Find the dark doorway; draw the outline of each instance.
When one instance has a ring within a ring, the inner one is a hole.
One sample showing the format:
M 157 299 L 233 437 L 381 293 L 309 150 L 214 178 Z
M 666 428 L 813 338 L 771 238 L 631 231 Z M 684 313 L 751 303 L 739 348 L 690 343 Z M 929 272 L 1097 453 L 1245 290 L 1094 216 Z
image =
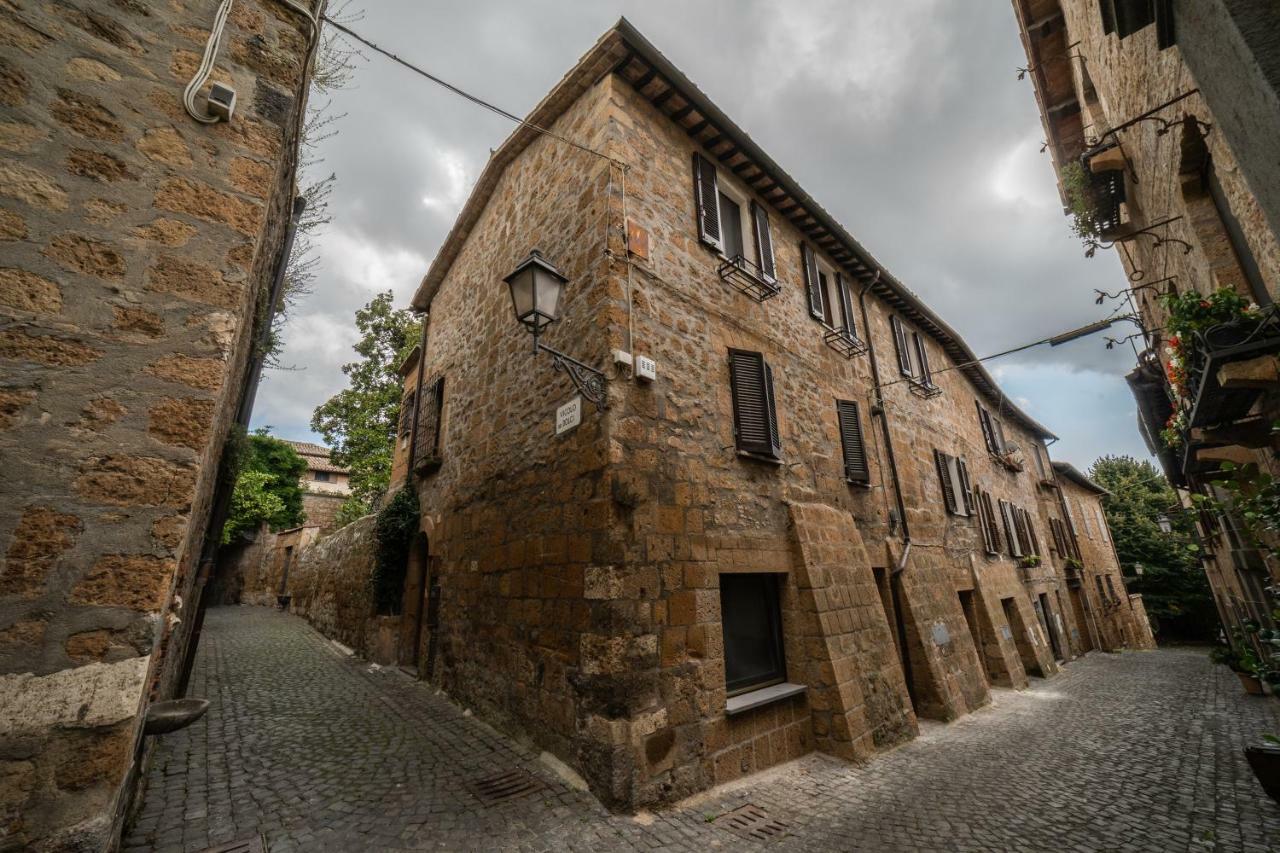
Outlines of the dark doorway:
M 1093 633 L 1083 604 L 1081 590 L 1077 587 L 1071 587 L 1068 594 L 1071 601 L 1072 608 L 1078 628 L 1080 649 L 1082 653 L 1095 649 Z
M 1035 603 L 1038 616 L 1050 644 L 1055 660 L 1060 661 L 1066 661 L 1062 649 L 1062 645 L 1053 621 L 1053 612 L 1047 594 L 1040 593 Z
M 1013 640 L 1026 674 L 1043 678 L 1043 672 L 1037 659 L 1031 641 L 1030 627 L 1024 621 L 1015 604 L 1014 599 L 1010 597 L 1001 599 L 1001 604 L 1007 623 L 1003 629 L 1007 631 L 1006 638 Z
M 416 535 L 410 554 L 402 610 L 398 656 L 399 665 L 417 674 L 419 662 L 422 632 L 425 616 L 425 601 L 428 584 L 429 557 L 427 537 L 420 532 Z
M 962 611 L 977 654 L 983 676 L 989 684 L 991 679 L 987 665 L 983 639 L 977 612 L 974 590 L 963 590 L 958 592 Z
M 913 710 L 917 703 L 917 699 L 907 647 L 906 627 L 900 615 L 900 582 L 895 578 L 891 578 L 886 567 L 872 567 L 873 575 L 893 641 L 897 651 Z

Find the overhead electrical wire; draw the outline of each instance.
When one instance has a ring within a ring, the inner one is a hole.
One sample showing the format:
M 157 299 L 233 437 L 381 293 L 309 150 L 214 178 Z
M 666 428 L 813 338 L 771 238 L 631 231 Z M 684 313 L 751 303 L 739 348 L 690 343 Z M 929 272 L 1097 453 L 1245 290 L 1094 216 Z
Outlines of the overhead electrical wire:
M 618 165 L 626 170 L 628 165 L 604 153 L 572 140 L 546 128 L 539 126 L 458 87 L 413 64 L 380 46 L 346 26 L 326 16 L 321 16 L 321 20 L 376 52 L 453 93 L 471 102 L 520 125 Z

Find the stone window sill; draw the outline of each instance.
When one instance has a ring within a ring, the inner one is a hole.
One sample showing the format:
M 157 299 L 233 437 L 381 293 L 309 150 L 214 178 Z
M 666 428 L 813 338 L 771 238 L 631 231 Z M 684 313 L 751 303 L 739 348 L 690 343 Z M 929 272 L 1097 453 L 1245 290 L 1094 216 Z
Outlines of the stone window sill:
M 807 690 L 807 686 L 784 682 L 727 698 L 725 712 L 728 717 L 802 694 Z

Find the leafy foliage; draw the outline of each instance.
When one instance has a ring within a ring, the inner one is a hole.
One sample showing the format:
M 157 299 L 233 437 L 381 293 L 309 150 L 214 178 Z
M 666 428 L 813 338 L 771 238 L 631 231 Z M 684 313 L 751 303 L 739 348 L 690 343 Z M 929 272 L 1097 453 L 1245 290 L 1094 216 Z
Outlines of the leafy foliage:
M 1193 523 L 1189 514 L 1172 509 L 1179 505 L 1176 494 L 1152 463 L 1127 456 L 1105 456 L 1096 460 L 1090 471 L 1090 478 L 1111 492 L 1104 500 L 1104 508 L 1121 565 L 1141 564 L 1144 572 L 1130 584 L 1131 591 L 1141 593 L 1149 615 L 1158 626 L 1163 636 L 1186 640 L 1205 640 L 1215 635 L 1218 619 L 1206 578 L 1196 553 L 1198 549 Z M 1168 516 L 1173 529 L 1171 533 L 1161 532 L 1157 520 L 1160 515 Z
M 356 313 L 355 321 L 362 337 L 354 348 L 361 358 L 342 367 L 348 378 L 348 387 L 332 397 L 314 411 L 311 425 L 333 449 L 331 457 L 335 463 L 349 468 L 354 501 L 342 509 L 345 517 L 367 513 L 374 502 L 388 487 L 403 385 L 397 369 L 418 341 L 422 324 L 406 309 L 393 309 L 391 290 L 379 294 Z
M 1230 287 L 1223 287 L 1206 296 L 1192 290 L 1181 294 L 1169 294 L 1162 297 L 1161 302 L 1168 314 L 1164 327 L 1168 335 L 1181 337 L 1222 323 L 1244 319 L 1257 319 L 1259 309 Z
M 1087 243 L 1096 242 L 1100 234 L 1090 174 L 1079 160 L 1067 163 L 1061 170 L 1060 174 L 1064 192 L 1068 203 L 1068 211 L 1072 218 L 1072 232 Z
M 375 526 L 375 559 L 371 581 L 377 613 L 396 613 L 400 608 L 411 546 L 419 524 L 419 503 L 416 493 L 411 487 L 401 488 L 378 514 Z
M 307 471 L 306 463 L 289 444 L 270 435 L 263 429 L 237 441 L 234 448 L 236 485 L 233 490 L 230 514 L 224 526 L 222 541 L 225 545 L 244 533 L 253 533 L 265 522 L 275 531 L 300 525 L 304 520 L 300 479 Z

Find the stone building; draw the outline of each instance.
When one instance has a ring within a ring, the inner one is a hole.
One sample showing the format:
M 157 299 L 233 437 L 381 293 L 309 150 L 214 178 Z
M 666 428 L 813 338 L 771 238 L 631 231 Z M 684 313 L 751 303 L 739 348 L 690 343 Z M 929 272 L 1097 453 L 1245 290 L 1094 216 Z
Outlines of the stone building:
M 919 717 L 951 720 L 989 702 L 989 685 L 1025 686 L 1029 676 L 1051 676 L 1075 653 L 1121 639 L 1088 641 L 1071 602 L 1066 546 L 1051 548 L 1050 519 L 1062 522 L 1060 496 L 1077 488 L 1051 465 L 1046 445 L 1054 436 L 1005 397 L 964 340 L 902 284 L 626 20 L 609 30 L 494 153 L 412 302 L 427 318 L 424 347 L 406 362 L 406 417 L 394 464 L 419 492 L 423 523 L 405 590 L 401 658 L 485 716 L 522 731 L 578 769 L 605 801 L 620 808 L 665 802 L 815 750 L 859 760 L 915 736 Z M 559 316 L 537 339 L 575 362 L 532 349 L 503 280 L 536 251 L 568 279 Z M 591 405 L 591 374 L 583 366 L 604 371 L 602 408 Z M 574 391 L 569 371 L 586 383 L 585 400 Z M 614 352 L 629 353 L 636 369 L 615 363 Z
M 338 512 L 346 498 L 350 495 L 349 470 L 332 462 L 329 447 L 311 442 L 285 440 L 307 462 L 307 470 L 301 481 L 303 492 L 304 525 L 316 527 L 323 533 L 331 532 L 335 527 Z
M 213 21 L 213 4 L 66 1 L 55 3 L 8 3 L 0 12 L 0 405 L 0 556 L 0 849 L 95 850 L 113 846 L 146 741 L 139 725 L 148 702 L 181 693 L 190 631 L 198 624 L 206 541 L 217 537 L 218 472 L 224 441 L 234 421 L 247 422 L 246 389 L 253 386 L 255 318 L 269 318 L 270 294 L 293 218 L 295 153 L 314 25 L 296 9 L 273 0 L 240 0 L 231 13 L 212 77 L 239 93 L 231 121 L 201 124 L 184 110 L 184 88 L 200 64 Z
M 1193 496 L 1222 498 L 1226 494 L 1208 480 L 1225 460 L 1276 475 L 1274 422 L 1280 415 L 1276 353 L 1280 351 L 1280 324 L 1273 305 L 1280 278 L 1280 135 L 1280 44 L 1275 3 L 1258 0 L 1204 0 L 1193 4 L 1147 0 L 1013 0 L 1048 143 L 1065 205 L 1084 198 L 1098 221 L 1092 248 L 1117 247 L 1128 281 L 1100 284 L 1103 290 L 1125 289 L 1138 322 L 1141 354 L 1128 380 L 1138 403 L 1140 430 L 1188 512 L 1196 511 L 1204 564 L 1224 627 L 1231 633 L 1247 619 L 1273 624 L 1265 587 L 1280 578 L 1274 560 L 1250 538 L 1234 513 L 1203 511 Z M 1257 319 L 1224 325 L 1175 339 L 1163 331 L 1169 318 L 1162 295 L 1209 295 L 1225 287 L 1261 307 Z M 1175 389 L 1168 377 L 1186 371 Z M 1176 342 L 1180 363 L 1170 372 Z

